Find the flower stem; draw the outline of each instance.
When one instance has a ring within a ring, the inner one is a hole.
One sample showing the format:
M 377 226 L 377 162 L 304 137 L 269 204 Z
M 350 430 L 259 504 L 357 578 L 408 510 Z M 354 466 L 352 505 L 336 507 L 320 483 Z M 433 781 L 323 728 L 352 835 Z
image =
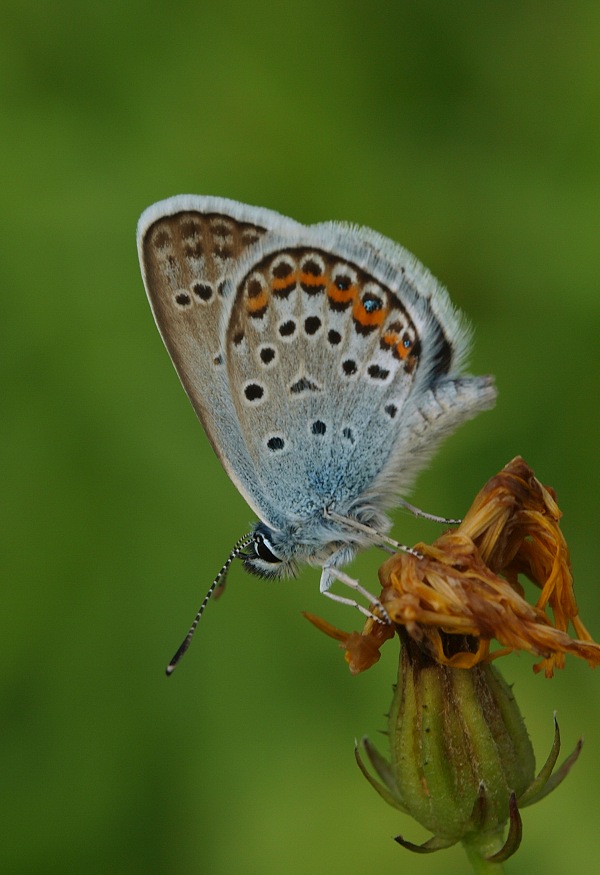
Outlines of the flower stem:
M 490 835 L 473 834 L 473 835 L 462 839 L 462 844 L 464 849 L 476 875 L 502 875 L 504 869 L 502 864 L 487 859 L 500 849 L 502 845 L 502 839 L 501 835 L 494 834 Z

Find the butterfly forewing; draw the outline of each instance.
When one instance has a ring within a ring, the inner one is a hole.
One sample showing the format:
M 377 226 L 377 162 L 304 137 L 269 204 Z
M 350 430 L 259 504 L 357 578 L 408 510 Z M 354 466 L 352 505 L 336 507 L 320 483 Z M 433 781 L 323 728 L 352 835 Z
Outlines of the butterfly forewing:
M 260 223 L 240 220 L 210 210 L 210 201 L 206 213 L 195 210 L 177 210 L 171 214 L 154 216 L 155 208 L 150 209 L 149 221 L 140 220 L 138 244 L 145 284 L 157 325 L 182 382 L 214 448 L 229 474 L 245 496 L 249 497 L 244 485 L 252 473 L 248 454 L 239 433 L 239 427 L 228 388 L 221 328 L 229 307 L 226 279 L 233 273 L 241 256 L 268 232 Z M 168 201 L 167 206 L 178 207 Z

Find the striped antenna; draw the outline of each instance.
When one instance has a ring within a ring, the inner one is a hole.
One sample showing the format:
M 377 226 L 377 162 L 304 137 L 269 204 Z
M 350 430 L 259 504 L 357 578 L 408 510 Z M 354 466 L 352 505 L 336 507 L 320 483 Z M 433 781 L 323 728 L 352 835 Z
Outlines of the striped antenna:
M 226 582 L 226 577 L 231 564 L 253 540 L 253 535 L 249 534 L 241 538 L 235 545 L 226 561 L 216 576 L 204 598 L 200 606 L 193 622 L 185 638 L 165 670 L 167 677 L 171 675 L 179 662 L 189 647 L 199 622 L 208 602 L 219 586 L 223 588 Z

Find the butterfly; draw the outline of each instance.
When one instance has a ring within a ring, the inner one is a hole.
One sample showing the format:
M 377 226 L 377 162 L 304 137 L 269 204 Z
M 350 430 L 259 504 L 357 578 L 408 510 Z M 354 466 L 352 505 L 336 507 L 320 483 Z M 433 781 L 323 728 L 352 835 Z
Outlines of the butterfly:
M 303 562 L 321 568 L 320 592 L 372 615 L 364 606 L 330 591 L 336 578 L 378 603 L 341 569 L 362 548 L 385 541 L 391 524 L 387 511 L 405 502 L 401 498 L 443 438 L 468 419 L 494 404 L 496 394 L 492 377 L 463 374 L 471 333 L 445 290 L 420 262 L 402 247 L 370 229 L 333 221 L 306 226 L 275 212 L 218 197 L 179 195 L 150 206 L 139 219 L 137 238 L 141 271 L 155 321 L 182 383 L 216 453 L 233 483 L 259 518 L 250 532 L 237 542 L 203 602 L 183 651 L 213 590 L 221 584 L 233 559 L 240 557 L 247 571 L 265 578 L 292 576 Z

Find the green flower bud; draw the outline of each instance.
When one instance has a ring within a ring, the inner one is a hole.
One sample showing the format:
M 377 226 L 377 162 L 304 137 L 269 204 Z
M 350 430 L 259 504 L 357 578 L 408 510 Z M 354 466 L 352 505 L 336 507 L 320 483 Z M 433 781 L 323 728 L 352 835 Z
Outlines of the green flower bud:
M 496 861 L 504 860 L 517 849 L 522 834 L 518 803 L 528 804 L 550 791 L 545 788 L 557 758 L 560 743 L 557 735 L 549 760 L 536 781 L 534 754 L 523 719 L 510 688 L 491 664 L 481 663 L 470 669 L 459 669 L 440 664 L 427 655 L 407 633 L 403 631 L 398 679 L 389 715 L 388 729 L 390 760 L 385 762 L 366 738 L 362 743 L 381 783 L 371 776 L 357 752 L 357 759 L 362 771 L 386 801 L 408 814 L 433 833 L 433 839 L 418 847 L 398 837 L 399 842 L 410 849 L 425 852 L 441 849 L 462 841 L 470 855 Z M 565 776 L 578 754 L 579 748 L 553 781 L 551 789 Z M 459 645 L 463 651 L 469 642 L 462 636 Z M 506 823 L 510 824 L 506 843 L 503 838 Z M 447 636 L 449 645 L 459 636 Z

